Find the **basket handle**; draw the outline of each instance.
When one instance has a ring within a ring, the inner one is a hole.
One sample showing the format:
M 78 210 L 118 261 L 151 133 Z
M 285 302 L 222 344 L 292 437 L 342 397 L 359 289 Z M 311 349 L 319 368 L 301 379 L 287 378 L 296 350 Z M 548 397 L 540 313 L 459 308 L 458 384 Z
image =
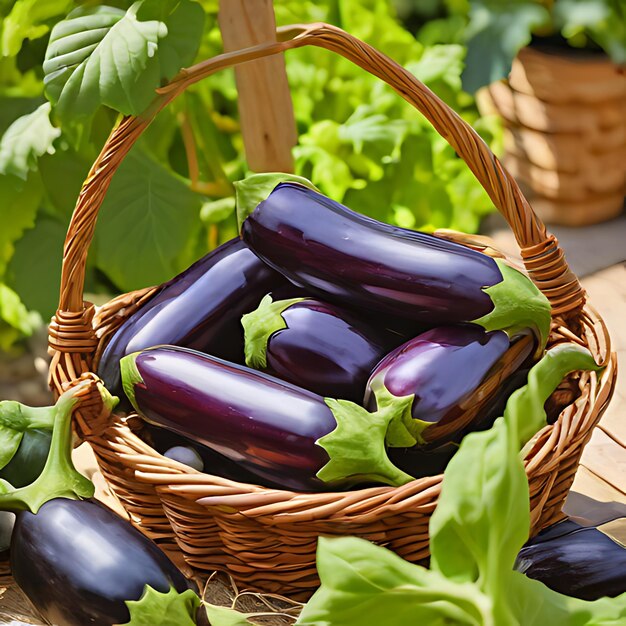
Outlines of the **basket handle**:
M 160 110 L 192 84 L 222 69 L 308 45 L 317 46 L 337 53 L 384 81 L 426 117 L 441 136 L 445 138 L 467 164 L 511 227 L 519 244 L 525 265 L 533 281 L 552 303 L 552 316 L 562 316 L 571 325 L 577 325 L 586 296 L 577 278 L 570 270 L 554 236 L 547 233 L 545 226 L 535 214 L 514 180 L 476 132 L 447 105 L 405 69 L 374 48 L 334 26 L 318 23 L 305 25 L 293 25 L 277 29 L 277 41 L 223 54 L 183 70 L 167 85 L 157 90 L 157 95 L 145 112 L 138 116 L 128 116 L 112 131 L 81 189 L 64 245 L 59 308 L 51 323 L 49 342 L 53 357 L 59 358 L 61 353 L 73 356 L 72 369 L 81 371 L 97 343 L 92 326 L 93 308 L 82 302 L 87 253 L 92 239 L 98 212 L 114 173 L 135 142 Z

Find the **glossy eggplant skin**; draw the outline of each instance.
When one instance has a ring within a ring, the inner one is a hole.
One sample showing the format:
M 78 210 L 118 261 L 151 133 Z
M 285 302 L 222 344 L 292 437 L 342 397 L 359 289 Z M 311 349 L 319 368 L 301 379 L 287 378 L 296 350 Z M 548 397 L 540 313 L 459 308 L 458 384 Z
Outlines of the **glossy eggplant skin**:
M 584 527 L 571 520 L 566 520 L 550 527 L 532 539 L 520 550 L 514 568 L 529 577 L 540 581 L 555 591 L 570 596 L 586 600 L 594 600 L 605 596 L 614 597 L 626 592 L 626 548 L 609 537 L 595 527 Z
M 48 456 L 52 435 L 51 431 L 35 429 L 25 431 L 17 451 L 11 460 L 0 472 L 0 478 L 6 480 L 18 489 L 35 481 L 43 469 Z
M 125 355 L 152 346 L 166 344 L 179 345 L 200 350 L 231 361 L 243 362 L 243 330 L 240 323 L 241 316 L 254 309 L 265 294 L 288 285 L 285 279 L 262 262 L 237 238 L 224 244 L 198 261 L 182 273 L 161 287 L 157 294 L 123 323 L 108 342 L 99 361 L 97 372 L 111 393 L 121 395 L 119 361 Z
M 373 310 L 433 325 L 454 324 L 478 319 L 492 311 L 494 303 L 482 289 L 502 282 L 502 274 L 493 259 L 476 251 L 431 235 L 402 229 L 367 218 L 312 190 L 296 184 L 279 184 L 252 212 L 242 224 L 242 238 L 257 255 L 296 284 L 325 299 L 365 310 Z
M 313 299 L 307 299 L 291 305 L 280 313 L 287 327 L 272 334 L 269 338 L 266 351 L 267 367 L 264 371 L 286 381 L 309 390 L 322 396 L 349 400 L 358 403 L 362 402 L 366 382 L 372 369 L 393 346 L 396 336 L 371 328 L 337 306 Z
M 133 355 L 137 375 L 141 378 L 128 389 L 129 381 L 125 372 L 124 386 L 136 409 L 149 422 L 194 440 L 238 463 L 246 470 L 259 477 L 296 490 L 321 490 L 325 485 L 315 475 L 328 461 L 328 454 L 314 442 L 336 428 L 336 422 L 331 411 L 320 396 L 252 369 L 227 362 L 198 352 L 176 347 L 162 346 Z
M 500 383 L 521 366 L 531 355 L 534 344 L 529 336 L 520 337 L 520 342 L 512 348 L 508 336 L 502 331 L 487 332 L 474 324 L 433 328 L 410 340 L 387 355 L 374 369 L 367 383 L 364 402 L 369 411 L 377 409 L 376 394 L 384 391 L 398 398 L 414 395 L 411 412 L 413 418 L 427 424 L 422 433 L 424 441 L 441 443 L 452 440 L 456 434 L 475 419 L 497 393 Z
M 519 369 L 510 376 L 499 385 L 497 392 L 471 423 L 453 437 L 451 441 L 438 445 L 415 446 L 411 448 L 388 448 L 387 452 L 392 463 L 400 469 L 417 478 L 442 474 L 450 460 L 458 450 L 463 437 L 470 432 L 490 429 L 496 418 L 503 415 L 506 403 L 511 394 L 527 382 L 528 369 Z
M 58 498 L 49 501 L 42 506 L 36 515 L 29 512 L 20 512 L 17 516 L 12 538 L 10 554 L 12 573 L 17 583 L 46 619 L 59 626 L 107 626 L 128 623 L 130 616 L 124 601 L 140 599 L 146 584 L 165 594 L 172 586 L 181 593 L 189 587 L 186 579 L 158 547 L 127 522 L 105 507 L 95 502 Z
M 143 427 L 139 434 L 141 438 L 148 442 L 154 449 L 163 454 L 173 446 L 184 446 L 191 447 L 196 450 L 202 459 L 204 467 L 203 472 L 211 475 L 218 476 L 239 482 L 248 483 L 255 483 L 272 488 L 282 488 L 278 482 L 263 478 L 248 471 L 237 462 L 196 441 L 155 425 L 145 422 Z

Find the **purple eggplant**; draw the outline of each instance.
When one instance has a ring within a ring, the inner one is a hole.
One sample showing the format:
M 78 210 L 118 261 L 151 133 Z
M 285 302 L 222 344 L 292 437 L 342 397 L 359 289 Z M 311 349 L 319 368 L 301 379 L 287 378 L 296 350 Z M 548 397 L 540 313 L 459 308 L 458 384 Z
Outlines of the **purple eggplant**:
M 161 287 L 156 295 L 124 322 L 108 342 L 99 361 L 97 372 L 112 393 L 121 393 L 119 361 L 125 355 L 154 345 L 171 344 L 198 349 L 235 362 L 243 362 L 243 330 L 240 323 L 241 316 L 255 308 L 265 294 L 279 288 L 285 289 L 289 284 L 285 279 L 262 262 L 238 239 L 233 239 L 205 256 L 179 275 Z
M 520 550 L 514 568 L 529 577 L 540 581 L 553 590 L 565 595 L 587 600 L 595 600 L 602 597 L 615 597 L 626 592 L 626 547 L 616 539 L 612 538 L 610 532 L 611 527 L 617 527 L 617 521 L 598 527 L 584 527 L 571 520 L 566 520 L 550 527 L 532 539 Z M 621 518 L 622 529 L 626 523 L 626 518 Z
M 266 296 L 256 310 L 243 316 L 242 321 L 245 331 L 245 352 L 247 365 L 324 396 L 345 399 L 361 403 L 366 383 L 372 369 L 389 350 L 402 342 L 399 335 L 375 329 L 338 307 L 312 298 L 298 298 L 273 302 L 271 296 Z
M 458 450 L 462 438 L 470 432 L 490 429 L 496 418 L 504 414 L 507 401 L 511 394 L 527 382 L 528 369 L 520 369 L 513 373 L 500 384 L 496 393 L 469 425 L 454 435 L 453 439 L 442 444 L 434 444 L 404 448 L 389 447 L 388 455 L 393 464 L 415 478 L 442 474 L 450 460 Z
M 52 407 L 28 407 L 13 401 L 0 402 L 0 436 L 3 459 L 17 457 L 26 432 L 41 428 L 52 428 L 45 463 L 38 476 L 31 483 L 32 469 L 26 462 L 30 455 L 25 454 L 13 469 L 15 482 L 26 486 L 16 488 L 5 480 L 0 486 L 0 512 L 10 511 L 17 514 L 10 544 L 11 569 L 15 581 L 47 620 L 59 626 L 109 626 L 129 623 L 149 623 L 148 618 L 167 610 L 171 623 L 191 624 L 200 601 L 182 574 L 160 549 L 130 524 L 105 507 L 93 501 L 94 485 L 73 466 L 72 459 L 72 414 L 77 405 L 89 398 L 93 380 L 83 380 L 63 393 Z M 112 411 L 118 401 L 98 381 L 96 388 L 100 393 L 103 411 Z M 32 458 L 39 459 L 38 451 Z
M 404 484 L 413 478 L 392 465 L 386 455 L 384 441 L 390 416 L 377 420 L 362 407 L 348 401 L 325 398 L 263 373 L 194 351 L 173 346 L 160 346 L 122 358 L 121 367 L 124 389 L 136 410 L 146 421 L 196 441 L 237 462 L 246 470 L 261 478 L 292 489 L 309 491 L 368 482 Z
M 530 335 L 522 336 L 511 344 L 507 335 L 501 331 L 487 332 L 475 325 L 434 328 L 410 340 L 387 355 L 374 369 L 366 387 L 364 406 L 372 411 L 388 406 L 407 416 L 403 423 L 405 429 L 389 434 L 388 443 L 393 447 L 410 447 L 415 443 L 443 443 L 450 440 L 481 414 L 497 393 L 502 382 L 522 365 L 532 354 L 534 343 Z M 394 440 L 394 435 L 401 439 Z
M 528 278 L 503 262 L 461 245 L 431 235 L 391 226 L 358 214 L 302 184 L 287 183 L 275 184 L 286 176 L 256 175 L 237 184 L 238 212 L 243 240 L 264 261 L 297 285 L 325 300 L 422 322 L 430 326 L 473 322 L 489 330 L 504 330 L 512 336 L 524 328 L 531 328 L 539 337 L 539 350 L 545 345 L 550 326 L 550 303 Z
M 36 514 L 25 511 L 18 513 L 12 536 L 10 554 L 12 574 L 18 584 L 44 617 L 52 623 L 62 626 L 109 626 L 128 623 L 130 616 L 126 601 L 139 601 L 147 584 L 160 593 L 167 593 L 173 586 L 180 594 L 188 588 L 189 584 L 177 568 L 157 546 L 127 522 L 97 502 L 56 498 L 45 503 Z

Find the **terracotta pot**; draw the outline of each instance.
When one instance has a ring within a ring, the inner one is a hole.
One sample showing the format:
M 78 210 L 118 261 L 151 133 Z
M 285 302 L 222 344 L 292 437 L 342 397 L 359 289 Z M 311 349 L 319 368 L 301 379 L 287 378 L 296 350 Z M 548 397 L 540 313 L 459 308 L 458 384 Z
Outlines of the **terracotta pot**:
M 577 226 L 595 223 L 617 217 L 623 209 L 626 190 L 626 70 L 613 64 L 603 55 L 584 52 L 527 47 L 521 50 L 514 62 L 508 82 L 499 82 L 490 86 L 487 93 L 492 105 L 505 120 L 505 164 L 523 186 L 535 211 L 547 222 Z

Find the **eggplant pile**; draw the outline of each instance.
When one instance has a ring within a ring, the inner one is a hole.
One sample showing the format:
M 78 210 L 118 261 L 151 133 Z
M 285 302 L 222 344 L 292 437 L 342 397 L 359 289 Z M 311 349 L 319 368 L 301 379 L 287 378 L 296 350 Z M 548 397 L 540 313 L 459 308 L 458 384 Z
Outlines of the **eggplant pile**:
M 524 372 L 543 354 L 550 324 L 550 303 L 524 274 L 482 253 L 432 235 L 389 226 L 356 213 L 317 192 L 308 181 L 287 175 L 254 175 L 236 185 L 241 237 L 224 244 L 169 282 L 119 327 L 102 352 L 97 371 L 111 390 L 122 391 L 146 425 L 145 432 L 167 456 L 192 468 L 262 485 L 299 491 L 321 491 L 376 484 L 401 485 L 417 477 L 441 472 L 467 432 L 488 427 L 513 390 L 524 383 Z

